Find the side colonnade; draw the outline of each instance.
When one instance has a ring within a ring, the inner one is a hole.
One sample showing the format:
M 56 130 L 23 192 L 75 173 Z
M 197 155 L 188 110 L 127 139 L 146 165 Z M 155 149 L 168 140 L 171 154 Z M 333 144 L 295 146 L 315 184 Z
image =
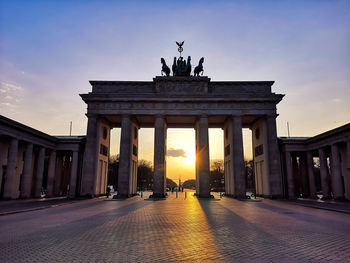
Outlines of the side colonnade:
M 350 126 L 349 124 L 320 135 L 310 138 L 292 139 L 294 138 L 281 138 L 281 152 L 284 163 L 284 172 L 287 183 L 285 188 L 288 198 L 295 198 L 304 197 L 341 200 L 345 199 L 350 200 L 350 140 L 346 138 L 350 135 Z
M 29 198 L 33 197 L 38 198 L 43 197 L 65 196 L 74 197 L 78 194 L 79 169 L 81 160 L 80 149 L 82 142 L 82 138 L 74 137 L 53 137 L 11 120 L 0 115 L 0 199 L 7 199 Z

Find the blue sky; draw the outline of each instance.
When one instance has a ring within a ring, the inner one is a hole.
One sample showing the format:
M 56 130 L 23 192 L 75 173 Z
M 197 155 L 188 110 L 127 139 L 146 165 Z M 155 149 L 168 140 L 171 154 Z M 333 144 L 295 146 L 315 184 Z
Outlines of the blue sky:
M 273 92 L 287 94 L 278 107 L 279 116 L 277 120 L 279 137 L 287 134 L 286 121 L 290 122 L 291 136 L 311 136 L 350 122 L 350 1 L 138 1 L 0 1 L 0 113 L 30 126 L 51 134 L 69 134 L 69 122 L 73 121 L 73 134 L 86 134 L 86 107 L 78 94 L 91 91 L 88 80 L 150 80 L 161 72 L 160 57 L 164 57 L 170 64 L 177 51 L 175 41 L 185 40 L 183 56 L 191 55 L 194 64 L 204 55 L 204 73 L 213 80 L 274 80 Z

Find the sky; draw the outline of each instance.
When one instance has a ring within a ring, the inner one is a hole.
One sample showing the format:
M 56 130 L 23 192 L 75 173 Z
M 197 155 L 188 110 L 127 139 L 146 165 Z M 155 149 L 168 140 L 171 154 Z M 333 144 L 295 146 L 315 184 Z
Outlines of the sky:
M 42 1 L 0 0 L 0 114 L 52 135 L 69 135 L 69 121 L 73 121 L 73 135 L 82 135 L 86 134 L 86 106 L 78 94 L 91 92 L 90 80 L 138 80 L 151 81 L 153 77 L 160 74 L 160 57 L 164 57 L 169 65 L 177 52 L 175 41 L 185 41 L 183 56 L 191 55 L 194 64 L 201 56 L 205 57 L 204 73 L 214 81 L 227 80 L 274 80 L 273 92 L 287 94 L 277 108 L 279 115 L 277 122 L 278 136 L 287 136 L 287 122 L 289 122 L 291 136 L 312 136 L 350 122 L 350 1 L 282 1 L 97 1 L 80 0 Z M 186 151 L 184 156 L 168 156 L 168 177 L 175 178 L 181 175 L 185 178 L 194 177 L 194 167 L 190 163 L 194 148 L 194 129 L 175 130 L 168 129 L 168 149 Z M 140 129 L 140 158 L 152 161 L 153 129 Z M 210 129 L 210 159 L 222 159 L 222 130 Z M 113 129 L 111 153 L 118 153 L 120 129 Z M 244 131 L 245 156 L 249 158 L 251 150 L 249 129 Z M 181 132 L 181 139 L 176 135 Z

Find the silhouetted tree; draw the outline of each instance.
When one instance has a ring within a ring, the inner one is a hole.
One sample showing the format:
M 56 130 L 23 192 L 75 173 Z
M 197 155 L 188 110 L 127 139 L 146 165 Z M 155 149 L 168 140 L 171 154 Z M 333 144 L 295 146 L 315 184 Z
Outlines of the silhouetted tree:
M 119 155 L 113 155 L 109 157 L 108 172 L 107 186 L 108 185 L 113 185 L 114 189 L 117 190 L 118 181 L 118 177 L 119 159 Z
M 211 191 L 222 192 L 224 191 L 224 185 L 223 181 L 224 177 L 224 161 L 222 160 L 216 160 L 211 163 L 210 180 L 210 185 Z
M 183 188 L 190 189 L 195 189 L 196 185 L 196 180 L 192 179 L 188 179 L 190 180 L 186 180 L 182 185 Z
M 245 165 L 246 179 L 246 190 L 255 193 L 255 184 L 254 167 L 254 161 L 252 160 L 248 161 L 245 161 Z
M 152 190 L 153 186 L 153 170 L 152 163 L 149 161 L 144 160 L 140 160 L 139 159 L 138 164 L 137 184 L 139 190 Z
M 166 181 L 166 187 L 170 189 L 177 187 L 177 184 L 171 179 L 167 178 Z

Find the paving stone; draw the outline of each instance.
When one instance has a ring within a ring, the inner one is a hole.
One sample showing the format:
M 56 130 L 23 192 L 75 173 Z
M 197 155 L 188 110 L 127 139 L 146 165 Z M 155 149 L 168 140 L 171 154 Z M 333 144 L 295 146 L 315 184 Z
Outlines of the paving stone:
M 176 197 L 174 192 L 166 200 L 152 201 L 136 197 L 122 201 L 88 200 L 47 209 L 4 216 L 0 217 L 0 262 L 207 262 L 211 261 L 218 262 L 350 262 L 350 215 L 341 213 L 299 206 L 284 202 L 265 200 L 258 202 L 247 202 L 226 198 L 212 200 L 198 199 L 191 194 L 187 194 L 187 199 L 182 192 Z

